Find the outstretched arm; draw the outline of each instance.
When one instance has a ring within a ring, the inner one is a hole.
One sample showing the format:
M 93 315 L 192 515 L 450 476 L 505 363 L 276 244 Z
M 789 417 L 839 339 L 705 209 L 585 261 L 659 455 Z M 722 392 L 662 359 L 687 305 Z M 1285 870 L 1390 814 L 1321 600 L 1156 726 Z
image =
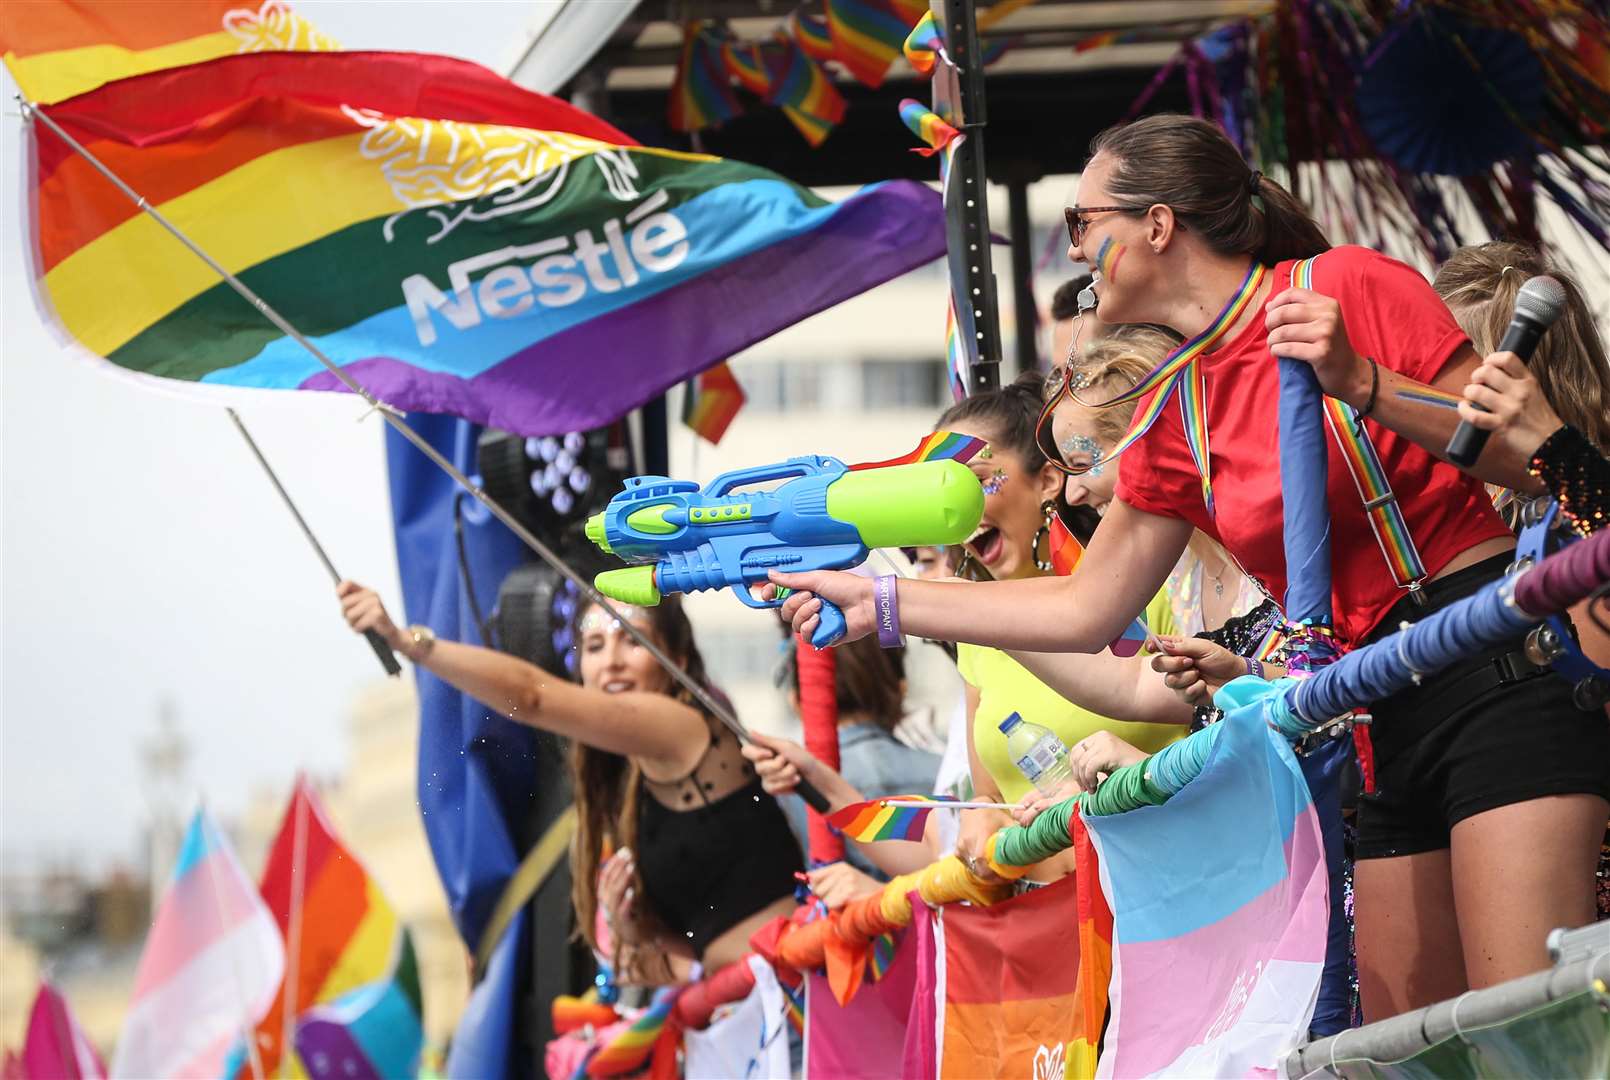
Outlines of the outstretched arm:
M 1037 678 L 1072 703 L 1097 714 L 1121 721 L 1188 724 L 1192 717 L 1192 708 L 1174 694 L 1150 668 L 1151 655 L 1143 653 L 1129 658 L 1120 658 L 1107 651 L 1094 654 L 1026 652 L 1013 651 L 1008 654 Z
M 1184 549 L 1192 530 L 1190 522 L 1140 511 L 1120 501 L 1113 502 L 1084 557 L 1071 577 L 965 584 L 900 579 L 896 590 L 902 632 L 935 640 L 958 641 L 1023 651 L 1095 653 L 1105 648 L 1151 600 Z M 840 572 L 771 575 L 775 584 L 799 590 L 785 601 L 783 611 L 795 630 L 808 636 L 815 628 L 820 604 L 817 593 L 843 609 L 848 625 L 844 640 L 855 640 L 876 628 L 873 581 L 859 575 Z
M 641 692 L 610 694 L 583 688 L 517 657 L 496 650 L 444 640 L 417 644 L 411 635 L 395 625 L 375 592 L 349 580 L 337 586 L 343 612 L 354 632 L 376 629 L 397 653 L 512 720 L 576 740 L 604 751 L 682 765 L 688 748 L 706 737 L 704 720 L 695 710 L 664 694 Z

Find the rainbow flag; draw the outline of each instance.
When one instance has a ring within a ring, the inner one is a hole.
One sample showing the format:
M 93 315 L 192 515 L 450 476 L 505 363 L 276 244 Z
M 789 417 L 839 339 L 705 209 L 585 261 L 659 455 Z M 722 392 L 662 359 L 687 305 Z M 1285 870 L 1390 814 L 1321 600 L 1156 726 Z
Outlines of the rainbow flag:
M 902 456 L 884 461 L 854 465 L 849 470 L 854 471 L 946 459 L 968 463 L 986 444 L 984 440 L 946 431 L 936 431 L 925 437 L 914 450 Z
M 1066 576 L 1072 574 L 1084 554 L 1084 548 L 1063 523 L 1058 515 L 1053 515 L 1048 528 L 1048 541 L 1050 549 L 1050 559 L 1055 575 Z M 1120 657 L 1134 656 L 1140 651 L 1149 633 L 1149 629 L 1143 618 L 1136 618 L 1109 646 L 1110 651 Z
M 742 408 L 747 398 L 727 363 L 723 361 L 685 382 L 684 396 L 683 423 L 712 444 L 718 444 L 731 422 Z
M 37 104 L 52 104 L 127 77 L 239 53 L 293 50 L 332 50 L 340 48 L 280 0 L 265 0 L 255 7 L 252 0 L 80 0 L 72 3 L 42 2 L 12 5 L 10 18 L 0 21 L 0 53 L 23 95 Z
M 782 23 L 781 34 L 792 39 L 805 54 L 814 60 L 823 61 L 837 58 L 834 42 L 826 20 L 801 8 L 794 11 Z
M 631 1075 L 648 1065 L 654 1077 L 665 1075 L 675 1076 L 676 1028 L 666 1024 L 677 999 L 684 987 L 680 985 L 657 990 L 649 1006 L 627 1027 L 588 1059 L 584 1070 L 587 1077 L 605 1077 Z M 666 1058 L 670 1059 L 670 1073 L 664 1072 Z
M 41 981 L 31 1008 L 22 1046 L 14 1057 L 8 1049 L 6 1066 L 0 1073 L 7 1080 L 97 1080 L 107 1077 L 106 1068 L 94 1045 L 82 1029 L 63 995 L 47 981 Z
M 768 94 L 771 84 L 771 64 L 766 53 L 773 47 L 767 43 L 756 42 L 744 43 L 729 40 L 722 43 L 720 53 L 723 65 L 729 76 L 749 91 L 763 97 Z
M 285 977 L 271 1007 L 256 1026 L 255 1036 L 265 1073 L 276 1076 L 283 1068 L 296 1075 L 357 1077 L 411 1075 L 416 1070 L 423 1040 L 420 984 L 410 935 L 377 885 L 337 837 L 315 793 L 305 779 L 298 779 L 262 875 L 261 892 L 273 916 L 286 954 Z M 239 1047 L 228 1074 L 249 1079 L 252 1069 Z
M 918 794 L 914 795 L 897 795 L 851 804 L 829 815 L 827 821 L 851 839 L 864 843 L 892 840 L 921 841 L 927 816 L 935 808 L 945 803 L 958 801 L 954 796 Z M 931 804 L 926 806 L 887 806 L 885 800 L 898 800 Z
M 1081 954 L 1075 877 L 987 906 L 953 905 L 917 912 L 901 949 L 918 948 L 918 970 L 900 1069 L 885 1067 L 885 1074 L 927 1080 L 957 1077 L 1078 1077 L 1069 1065 L 1082 1060 L 1080 1046 L 1097 1044 L 1101 1027 L 1091 1028 L 1077 1002 L 1084 959 Z
M 971 359 L 961 335 L 956 314 L 955 296 L 951 294 L 947 298 L 945 333 L 945 343 L 947 375 L 954 402 L 959 402 L 967 396 Z
M 273 1003 L 285 968 L 283 941 L 263 898 L 240 866 L 222 833 L 204 809 L 198 809 L 189 824 L 167 891 L 162 898 L 141 955 L 131 1000 L 116 1047 L 111 1074 L 118 1077 L 212 1076 L 222 1074 L 232 1045 Z
M 778 39 L 783 47 L 772 53 L 766 102 L 779 106 L 813 147 L 820 144 L 843 117 L 847 103 L 820 66 L 800 48 Z
M 668 98 L 667 122 L 674 131 L 691 132 L 719 125 L 737 115 L 741 109 L 728 84 L 728 75 L 721 44 L 707 34 L 705 20 L 695 20 L 685 24 L 682 48 Z
M 920 102 L 911 98 L 904 98 L 899 105 L 900 117 L 907 127 L 924 142 L 927 146 L 912 148 L 914 152 L 924 156 L 931 156 L 944 150 L 960 137 L 960 131 L 948 123 Z
M 703 155 L 648 148 L 560 100 L 531 93 L 474 64 L 443 57 L 381 53 L 258 53 L 142 76 L 47 108 L 49 114 L 370 390 L 397 408 L 454 415 L 525 435 L 584 430 L 610 421 L 676 383 L 792 323 L 931 260 L 945 251 L 939 197 L 915 181 L 885 182 L 835 204 L 762 168 Z M 35 264 L 41 305 L 84 350 L 140 375 L 212 386 L 339 390 L 339 382 L 50 133 L 35 123 Z
M 1262 700 L 1281 686 L 1240 679 L 1220 692 L 1218 700 L 1228 713 L 1204 770 L 1164 804 L 1129 813 L 1082 819 L 1100 866 L 1099 882 L 1112 918 L 1111 1016 L 1097 1076 L 1242 1076 L 1272 1072 L 1291 1045 L 1304 1041 L 1319 989 L 1327 941 L 1328 877 L 1319 821 L 1300 767 L 1285 739 L 1265 725 Z
M 833 56 L 859 81 L 872 89 L 881 86 L 894 59 L 899 55 L 912 28 L 929 9 L 928 0 L 825 0 L 827 24 L 833 47 Z
M 930 9 L 924 13 L 903 42 L 902 50 L 910 66 L 921 75 L 931 74 L 938 59 L 945 56 L 944 50 L 945 44 L 943 35 L 934 12 Z
M 1080 1034 L 1069 1041 L 1067 1078 L 1089 1078 L 1095 1075 L 1099 1042 L 1095 1037 L 1102 1031 L 1108 1013 L 1113 945 L 1113 915 L 1101 886 L 1101 866 L 1081 813 L 1076 811 L 1070 818 L 1069 827 L 1076 859 L 1075 884 L 1080 962 L 1073 1004 Z

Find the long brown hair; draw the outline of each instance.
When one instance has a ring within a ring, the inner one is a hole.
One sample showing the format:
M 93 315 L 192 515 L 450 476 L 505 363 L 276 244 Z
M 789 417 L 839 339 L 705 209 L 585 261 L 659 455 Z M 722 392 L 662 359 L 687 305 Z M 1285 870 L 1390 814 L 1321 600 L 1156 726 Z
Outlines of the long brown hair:
M 1114 160 L 1108 186 L 1114 200 L 1138 206 L 1168 205 L 1185 228 L 1200 234 L 1210 247 L 1223 255 L 1251 254 L 1264 264 L 1319 255 L 1331 246 L 1318 224 L 1296 198 L 1270 178 L 1255 175 L 1218 125 L 1199 118 L 1175 114 L 1157 114 L 1106 129 L 1091 142 L 1090 155 L 1105 154 Z M 1254 189 L 1263 206 L 1254 203 Z
M 1495 352 L 1514 310 L 1517 295 L 1527 279 L 1547 273 L 1564 286 L 1567 302 L 1560 320 L 1541 339 L 1529 363 L 1530 373 L 1535 377 L 1546 400 L 1562 420 L 1579 430 L 1602 451 L 1610 451 L 1610 362 L 1580 287 L 1568 273 L 1543 258 L 1535 249 L 1519 243 L 1497 241 L 1462 247 L 1438 270 L 1434 285 L 1481 356 Z
M 580 934 L 596 950 L 597 872 L 607 849 L 615 851 L 635 845 L 640 770 L 635 761 L 623 755 L 602 751 L 573 739 L 568 754 L 578 825 L 571 850 L 572 900 Z M 699 685 L 713 690 L 679 595 L 666 595 L 657 606 L 650 608 L 650 631 L 655 641 Z M 701 707 L 684 688 L 675 683 L 670 695 L 696 708 Z M 594 605 L 584 600 L 575 613 L 576 626 Z M 640 882 L 634 887 L 640 900 L 645 894 Z
M 841 719 L 852 714 L 864 716 L 884 731 L 892 733 L 905 715 L 903 683 L 905 679 L 904 647 L 884 649 L 874 637 L 868 636 L 838 647 L 834 650 L 837 711 Z M 789 650 L 786 660 L 788 682 L 796 694 L 800 690 L 797 657 L 798 640 L 785 628 Z

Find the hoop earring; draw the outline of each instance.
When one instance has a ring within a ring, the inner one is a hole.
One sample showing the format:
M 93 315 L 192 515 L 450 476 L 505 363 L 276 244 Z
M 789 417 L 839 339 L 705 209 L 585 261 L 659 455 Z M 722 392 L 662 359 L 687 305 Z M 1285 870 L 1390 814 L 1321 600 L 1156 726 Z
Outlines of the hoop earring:
M 1055 505 L 1053 501 L 1047 500 L 1042 504 L 1043 520 L 1042 525 L 1034 537 L 1031 551 L 1036 568 L 1043 573 L 1050 573 L 1056 568 L 1049 555 L 1049 543 L 1047 547 L 1048 555 L 1044 561 L 1039 557 L 1042 537 L 1049 541 L 1051 523 L 1055 514 Z

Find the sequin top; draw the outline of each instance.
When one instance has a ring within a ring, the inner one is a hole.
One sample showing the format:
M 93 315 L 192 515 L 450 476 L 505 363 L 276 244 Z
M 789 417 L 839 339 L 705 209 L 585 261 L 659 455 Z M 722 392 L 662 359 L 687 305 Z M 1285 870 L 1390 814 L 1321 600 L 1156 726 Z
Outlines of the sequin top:
M 1610 522 L 1610 461 L 1579 430 L 1564 424 L 1539 446 L 1528 464 L 1528 472 L 1532 477 L 1542 480 L 1559 505 L 1560 515 L 1572 531 L 1585 538 Z

